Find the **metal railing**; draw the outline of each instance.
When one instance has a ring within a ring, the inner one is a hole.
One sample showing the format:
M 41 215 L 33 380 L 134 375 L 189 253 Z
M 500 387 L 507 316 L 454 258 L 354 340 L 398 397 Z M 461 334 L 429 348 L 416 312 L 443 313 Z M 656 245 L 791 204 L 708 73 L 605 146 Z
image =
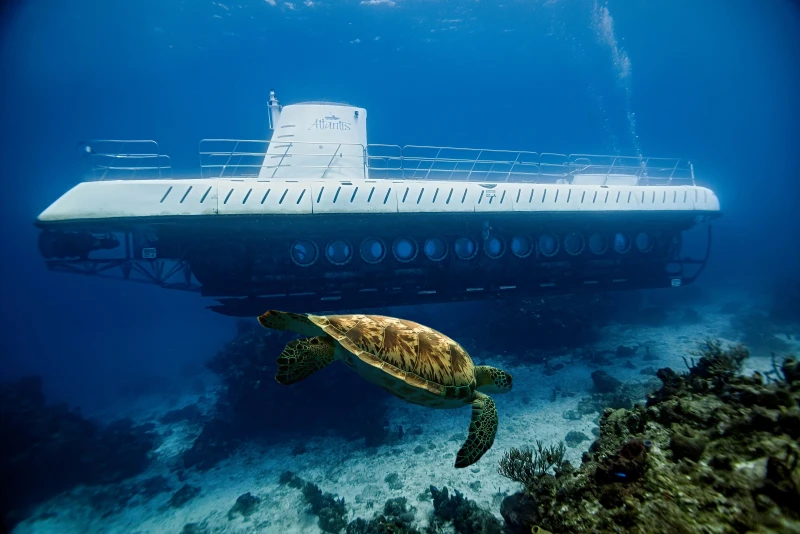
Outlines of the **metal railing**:
M 671 158 L 646 158 L 606 155 L 541 153 L 522 151 L 407 145 L 377 145 L 369 144 L 368 149 L 369 174 L 371 178 L 457 180 L 503 182 L 572 183 L 592 183 L 600 185 L 625 181 L 638 185 L 665 185 L 694 184 L 693 168 L 690 162 Z
M 199 146 L 201 178 L 254 178 L 258 177 L 277 178 L 288 176 L 298 170 L 306 171 L 312 177 L 323 178 L 329 173 L 344 173 L 352 177 L 366 178 L 366 150 L 365 145 L 346 143 L 281 141 L 222 139 L 202 139 Z
M 695 185 L 692 162 L 671 158 L 652 158 L 608 155 L 541 153 L 525 151 L 412 145 L 360 144 L 228 139 L 202 139 L 199 144 L 201 178 L 321 178 L 330 177 L 421 180 L 456 180 L 494 182 L 505 182 L 654 185 Z M 97 140 L 82 144 L 91 164 L 89 179 L 96 180 L 135 178 L 168 178 L 173 175 L 169 157 L 160 153 L 156 142 L 149 140 Z
M 158 143 L 152 140 L 93 140 L 84 142 L 80 145 L 86 161 L 84 175 L 87 180 L 111 180 L 145 178 L 172 178 L 171 160 L 168 156 L 160 153 Z

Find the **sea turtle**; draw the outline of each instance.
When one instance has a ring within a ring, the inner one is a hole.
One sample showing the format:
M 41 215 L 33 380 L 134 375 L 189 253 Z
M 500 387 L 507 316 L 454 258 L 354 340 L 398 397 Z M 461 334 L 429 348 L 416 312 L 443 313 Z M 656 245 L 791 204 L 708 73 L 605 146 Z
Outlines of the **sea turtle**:
M 278 370 L 275 378 L 281 384 L 288 385 L 302 380 L 336 360 L 341 360 L 364 378 L 408 402 L 435 408 L 456 408 L 471 403 L 472 414 L 468 437 L 456 456 L 455 467 L 462 468 L 474 464 L 493 444 L 498 424 L 498 416 L 494 401 L 484 393 L 505 393 L 512 389 L 512 375 L 491 366 L 475 366 L 467 352 L 457 343 L 442 333 L 412 321 L 377 315 L 307 315 L 271 310 L 258 317 L 259 322 L 266 328 L 291 331 L 309 337 L 289 342 L 278 358 Z

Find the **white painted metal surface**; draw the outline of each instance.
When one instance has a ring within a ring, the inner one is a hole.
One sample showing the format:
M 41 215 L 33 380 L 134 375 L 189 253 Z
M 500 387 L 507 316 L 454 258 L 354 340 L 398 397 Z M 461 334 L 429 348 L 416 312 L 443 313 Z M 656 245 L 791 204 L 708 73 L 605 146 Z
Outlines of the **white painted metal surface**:
M 483 184 L 477 182 L 360 180 L 309 180 L 196 179 L 192 180 L 136 180 L 87 182 L 77 185 L 39 215 L 39 220 L 47 222 L 71 220 L 177 216 L 276 215 L 341 213 L 362 214 L 366 213 L 541 212 L 637 212 L 646 211 L 715 212 L 720 210 L 718 198 L 710 189 L 697 186 L 666 186 L 658 187 L 515 183 Z
M 712 190 L 696 186 L 691 162 L 674 159 L 576 154 L 572 155 L 486 149 L 422 146 L 368 145 L 365 109 L 343 104 L 313 102 L 280 107 L 272 92 L 269 109 L 272 132 L 271 140 L 204 139 L 200 143 L 200 174 L 199 178 L 166 179 L 172 172 L 170 161 L 154 141 L 95 141 L 85 144 L 84 155 L 92 163 L 88 181 L 75 186 L 38 216 L 42 222 L 153 217 L 195 216 L 398 213 L 511 212 L 719 212 L 719 202 Z
M 259 174 L 259 179 L 305 179 L 314 178 L 337 179 L 354 179 L 366 177 L 366 156 L 367 136 L 366 125 L 367 113 L 365 109 L 347 105 L 306 103 L 282 107 Z

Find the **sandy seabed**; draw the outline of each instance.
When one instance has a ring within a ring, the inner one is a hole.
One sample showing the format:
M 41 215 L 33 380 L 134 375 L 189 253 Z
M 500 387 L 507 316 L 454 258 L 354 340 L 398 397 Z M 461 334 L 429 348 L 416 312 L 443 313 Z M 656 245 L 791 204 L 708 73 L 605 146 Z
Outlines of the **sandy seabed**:
M 403 437 L 390 445 L 366 450 L 362 440 L 350 441 L 335 437 L 288 441 L 277 447 L 251 444 L 207 472 L 186 471 L 186 479 L 179 483 L 172 468 L 180 463 L 180 457 L 200 431 L 198 427 L 185 424 L 158 425 L 157 432 L 172 431 L 155 452 L 152 465 L 139 479 L 162 475 L 168 479 L 172 490 L 145 501 L 136 497 L 121 510 L 103 516 L 89 501 L 98 489 L 77 488 L 43 503 L 30 518 L 16 526 L 13 534 L 44 533 L 180 533 L 187 523 L 201 523 L 208 532 L 223 533 L 253 532 L 308 533 L 322 532 L 299 490 L 279 483 L 279 474 L 288 470 L 345 500 L 349 522 L 358 517 L 370 520 L 389 498 L 405 496 L 415 515 L 413 526 L 424 529 L 433 510 L 432 500 L 423 494 L 432 485 L 457 490 L 497 516 L 503 498 L 521 489 L 519 485 L 497 474 L 498 463 L 508 448 L 532 445 L 536 439 L 547 445 L 563 440 L 569 431 L 579 431 L 592 438 L 566 450 L 566 458 L 576 466 L 592 441 L 598 413 L 584 415 L 579 421 L 564 418 L 565 411 L 575 410 L 580 399 L 589 395 L 592 387 L 591 372 L 600 368 L 625 383 L 653 381 L 655 377 L 639 373 L 644 368 L 670 367 L 678 371 L 686 370 L 684 359 L 704 338 L 719 338 L 724 344 L 735 342 L 729 314 L 719 313 L 718 304 L 692 307 L 702 316 L 702 322 L 654 327 L 613 325 L 605 329 L 597 348 L 615 349 L 619 345 L 640 346 L 633 358 L 611 358 L 611 365 L 600 367 L 574 363 L 572 353 L 553 357 L 552 361 L 566 364 L 552 376 L 545 375 L 543 365 L 519 365 L 487 352 L 472 355 L 476 363 L 499 366 L 513 374 L 515 386 L 510 394 L 494 395 L 501 422 L 493 448 L 476 464 L 466 469 L 454 469 L 455 455 L 466 437 L 470 414 L 468 406 L 458 410 L 432 410 L 391 399 L 387 415 L 392 428 L 404 427 Z M 237 515 L 231 520 L 227 514 L 240 495 L 248 492 L 261 500 L 256 512 L 246 518 Z M 172 494 L 185 483 L 202 488 L 200 494 L 178 508 L 168 506 Z M 745 362 L 745 372 L 771 370 L 771 358 L 759 353 Z M 153 419 L 175 406 L 150 406 L 133 415 L 138 422 Z M 795 354 L 800 353 L 797 338 L 782 337 Z M 555 387 L 574 394 L 551 399 Z M 196 403 L 199 396 L 187 396 L 178 406 Z M 656 359 L 646 362 L 644 345 Z M 295 454 L 299 445 L 305 446 L 306 453 Z M 213 399 L 200 407 L 210 411 Z M 347 417 L 347 406 L 342 406 L 342 417 Z M 628 359 L 636 368 L 624 366 Z

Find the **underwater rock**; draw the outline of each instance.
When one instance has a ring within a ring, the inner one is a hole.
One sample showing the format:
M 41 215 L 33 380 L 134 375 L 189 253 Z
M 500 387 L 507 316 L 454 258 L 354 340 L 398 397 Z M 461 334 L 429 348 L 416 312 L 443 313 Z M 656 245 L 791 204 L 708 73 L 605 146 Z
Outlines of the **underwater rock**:
M 388 486 L 392 490 L 403 490 L 403 484 L 400 478 L 398 473 L 389 473 L 384 477 L 384 481 Z
M 642 440 L 632 439 L 624 443 L 614 454 L 603 459 L 595 471 L 595 478 L 599 483 L 628 482 L 633 482 L 641 478 L 645 471 L 647 466 L 647 448 Z
M 531 525 L 534 525 L 538 519 L 536 510 L 537 506 L 536 502 L 533 497 L 525 493 L 516 493 L 503 499 L 500 510 L 500 512 L 506 523 L 506 529 L 509 534 L 530 534 L 532 530 Z
M 454 490 L 454 495 L 450 496 L 446 487 L 440 491 L 433 486 L 429 486 L 434 506 L 434 516 L 430 527 L 441 529 L 446 524 L 452 522 L 454 531 L 458 534 L 503 534 L 504 530 L 502 523 L 490 512 L 481 508 L 473 501 L 465 498 L 458 490 Z
M 240 495 L 228 513 L 228 519 L 232 520 L 238 515 L 246 518 L 253 514 L 257 510 L 261 500 L 258 497 L 252 496 L 250 492 Z
M 312 513 L 318 517 L 318 525 L 323 532 L 338 533 L 347 526 L 346 516 L 347 512 L 343 498 L 339 499 L 331 493 L 325 493 L 314 483 L 303 481 L 299 476 L 287 470 L 280 475 L 279 482 L 301 490 L 305 500 L 310 506 Z
M 418 530 L 410 526 L 415 517 L 415 508 L 409 508 L 405 497 L 390 499 L 386 501 L 382 514 L 378 514 L 372 519 L 368 521 L 361 518 L 356 519 L 347 525 L 346 534 L 421 534 Z
M 619 380 L 611 376 L 603 370 L 598 370 L 591 373 L 591 377 L 594 385 L 595 390 L 599 393 L 609 393 L 618 389 L 622 384 Z
M 501 511 L 511 532 L 530 532 L 534 527 L 555 532 L 701 533 L 706 532 L 800 532 L 800 446 L 791 433 L 800 412 L 800 391 L 781 378 L 766 383 L 761 375 L 743 376 L 736 371 L 747 353 L 740 345 L 722 349 L 718 342 L 706 342 L 700 346 L 698 361 L 693 362 L 688 373 L 680 375 L 669 369 L 658 370 L 664 386 L 649 396 L 646 405 L 627 410 L 605 410 L 600 421 L 600 435 L 583 458 L 582 465 L 568 475 L 559 472 L 531 478 L 523 492 L 505 498 Z M 794 359 L 786 358 L 784 366 L 793 366 Z M 791 399 L 791 406 L 786 405 L 787 394 Z
M 176 508 L 180 508 L 188 502 L 198 496 L 201 492 L 201 488 L 188 484 L 184 484 L 181 488 L 174 493 L 169 502 L 169 506 Z
M 672 452 L 672 459 L 676 462 L 684 458 L 686 458 L 694 462 L 698 461 L 702 455 L 708 443 L 708 439 L 701 435 L 696 435 L 692 437 L 676 432 L 671 435 L 669 447 Z
M 580 445 L 584 441 L 591 439 L 582 432 L 574 431 L 570 431 L 566 436 L 564 440 L 565 442 L 570 448 L 574 448 Z
M 62 492 L 81 485 L 115 484 L 143 472 L 150 463 L 149 455 L 155 446 L 157 436 L 153 431 L 153 425 L 135 425 L 131 419 L 118 420 L 104 426 L 86 419 L 76 410 L 71 410 L 64 404 L 46 405 L 40 376 L 31 376 L 15 381 L 0 384 L 0 478 L 0 499 L 4 523 L 10 527 L 23 519 L 34 505 Z
M 545 358 L 543 362 L 545 367 L 543 373 L 547 376 L 551 376 L 555 374 L 559 370 L 564 369 L 564 364 L 559 362 L 553 363 L 551 358 Z
M 205 522 L 201 523 L 193 523 L 195 522 L 185 524 L 180 534 L 205 534 L 208 532 L 208 528 Z
M 800 386 L 800 364 L 793 356 L 785 359 L 781 369 L 784 380 L 794 389 L 795 387 Z

